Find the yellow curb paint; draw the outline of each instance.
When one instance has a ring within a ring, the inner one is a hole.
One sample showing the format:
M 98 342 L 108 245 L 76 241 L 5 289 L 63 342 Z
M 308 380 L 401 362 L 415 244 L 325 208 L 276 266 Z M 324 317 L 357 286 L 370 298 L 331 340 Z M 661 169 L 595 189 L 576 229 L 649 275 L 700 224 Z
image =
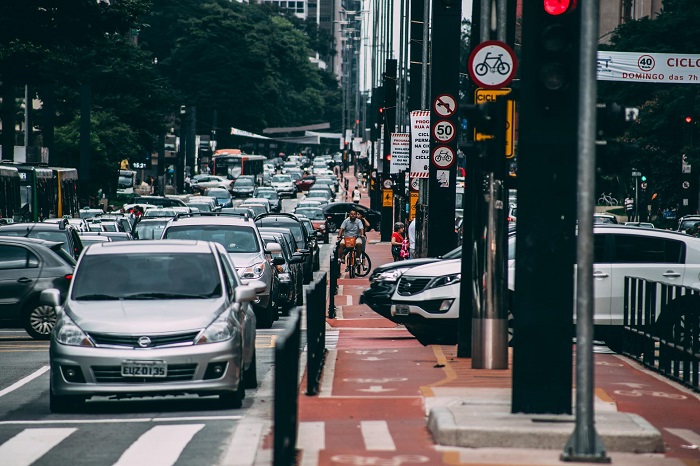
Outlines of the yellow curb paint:
M 421 394 L 426 397 L 434 397 L 435 395 L 431 387 L 443 385 L 456 379 L 457 375 L 448 362 L 447 359 L 439 345 L 431 345 L 436 358 L 436 364 L 442 365 L 445 373 L 445 378 L 437 382 L 420 387 Z

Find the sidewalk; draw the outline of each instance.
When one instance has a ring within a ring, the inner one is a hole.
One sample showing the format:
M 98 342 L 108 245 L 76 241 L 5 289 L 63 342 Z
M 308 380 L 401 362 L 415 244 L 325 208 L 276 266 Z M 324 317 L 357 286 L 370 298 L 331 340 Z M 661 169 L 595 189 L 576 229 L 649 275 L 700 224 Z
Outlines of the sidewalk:
M 512 370 L 476 370 L 471 368 L 471 358 L 456 358 L 457 346 L 423 346 L 402 327 L 373 312 L 368 306 L 358 304 L 360 295 L 369 285 L 367 277 L 350 279 L 342 272 L 335 301 L 338 317 L 327 320 L 327 355 L 318 396 L 299 395 L 299 465 L 306 466 L 347 464 L 364 465 L 539 465 L 562 464 L 560 458 L 564 445 L 574 431 L 574 416 L 536 416 L 510 413 Z M 602 352 L 595 354 L 595 414 L 596 428 L 613 463 L 620 465 L 700 465 L 700 401 L 697 395 L 644 370 L 619 355 Z M 374 267 L 392 261 L 389 242 L 379 242 L 379 232 L 368 232 L 367 252 Z M 369 198 L 364 191 L 361 205 L 369 206 Z M 355 186 L 351 175 L 348 186 Z

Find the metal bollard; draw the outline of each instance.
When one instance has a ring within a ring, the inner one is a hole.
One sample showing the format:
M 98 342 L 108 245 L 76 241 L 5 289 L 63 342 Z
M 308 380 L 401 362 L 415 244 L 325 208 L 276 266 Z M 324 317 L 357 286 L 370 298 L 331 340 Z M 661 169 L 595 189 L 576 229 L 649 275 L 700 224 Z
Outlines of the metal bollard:
M 337 293 L 337 289 L 338 287 L 337 282 L 340 270 L 340 267 L 337 258 L 337 247 L 333 249 L 330 258 L 330 270 L 329 293 L 329 297 L 328 318 L 335 319 L 336 315 L 335 300 L 334 298 Z

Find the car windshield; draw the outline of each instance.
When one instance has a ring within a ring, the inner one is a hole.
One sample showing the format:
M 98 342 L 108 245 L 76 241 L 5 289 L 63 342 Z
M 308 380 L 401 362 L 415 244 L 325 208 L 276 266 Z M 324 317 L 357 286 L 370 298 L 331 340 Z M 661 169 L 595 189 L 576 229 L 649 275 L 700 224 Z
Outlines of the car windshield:
M 25 230 L 3 230 L 0 234 L 7 236 L 22 236 L 30 238 L 36 238 L 50 241 L 60 243 L 63 250 L 70 254 L 69 246 L 66 243 L 66 233 L 58 230 L 54 231 L 38 231 L 33 229 L 28 232 Z
M 290 182 L 292 181 L 291 176 L 287 175 L 275 175 L 274 177 L 273 175 L 271 182 L 279 183 Z
M 325 217 L 321 209 L 308 208 L 303 208 L 301 209 L 296 209 L 295 213 L 305 216 L 312 220 L 324 220 Z
M 212 189 L 208 191 L 207 190 L 207 195 L 218 199 L 227 199 L 231 196 L 230 195 L 228 191 L 223 189 Z
M 257 195 L 259 197 L 267 199 L 278 199 L 279 197 L 276 192 L 277 191 L 259 191 Z
M 224 246 L 228 253 L 254 253 L 259 251 L 260 249 L 257 237 L 253 228 L 249 227 L 229 225 L 182 225 L 178 226 L 171 226 L 164 235 L 164 239 L 198 240 L 203 241 L 214 241 Z
M 307 193 L 307 198 L 320 198 L 324 199 L 328 198 L 328 194 L 326 192 L 322 191 L 309 191 L 308 195 Z
M 200 203 L 188 203 L 187 206 L 196 208 L 200 211 L 206 212 L 210 212 L 212 210 L 210 204 Z
M 144 222 L 142 221 L 137 224 L 135 228 L 136 238 L 140 240 L 151 240 L 160 239 L 162 235 L 165 226 L 167 222 L 166 221 L 160 222 Z
M 234 183 L 234 187 L 238 188 L 239 187 L 249 187 L 254 186 L 254 182 L 252 180 L 248 179 L 239 179 Z
M 84 256 L 75 274 L 71 297 L 77 301 L 170 299 L 199 299 L 220 297 L 222 292 L 217 265 L 212 254 L 190 253 L 139 253 L 128 255 L 104 254 Z

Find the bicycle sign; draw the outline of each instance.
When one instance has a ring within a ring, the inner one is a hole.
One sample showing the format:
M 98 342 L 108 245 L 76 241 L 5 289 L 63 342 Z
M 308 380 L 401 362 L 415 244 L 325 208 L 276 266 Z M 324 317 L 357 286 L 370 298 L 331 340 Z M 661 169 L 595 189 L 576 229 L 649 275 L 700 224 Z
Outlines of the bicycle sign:
M 451 121 L 447 120 L 440 120 L 434 125 L 433 130 L 433 135 L 435 139 L 443 143 L 447 143 L 453 140 L 456 135 L 456 130 L 454 125 Z
M 470 55 L 468 63 L 468 68 L 471 79 L 481 87 L 488 89 L 494 89 L 501 88 L 509 84 L 515 76 L 517 65 L 516 57 L 512 49 L 505 43 L 498 41 L 487 41 L 479 44 Z
M 438 146 L 433 150 L 432 157 L 433 164 L 439 168 L 447 168 L 451 167 L 454 163 L 456 158 L 454 151 L 451 147 L 447 146 Z

